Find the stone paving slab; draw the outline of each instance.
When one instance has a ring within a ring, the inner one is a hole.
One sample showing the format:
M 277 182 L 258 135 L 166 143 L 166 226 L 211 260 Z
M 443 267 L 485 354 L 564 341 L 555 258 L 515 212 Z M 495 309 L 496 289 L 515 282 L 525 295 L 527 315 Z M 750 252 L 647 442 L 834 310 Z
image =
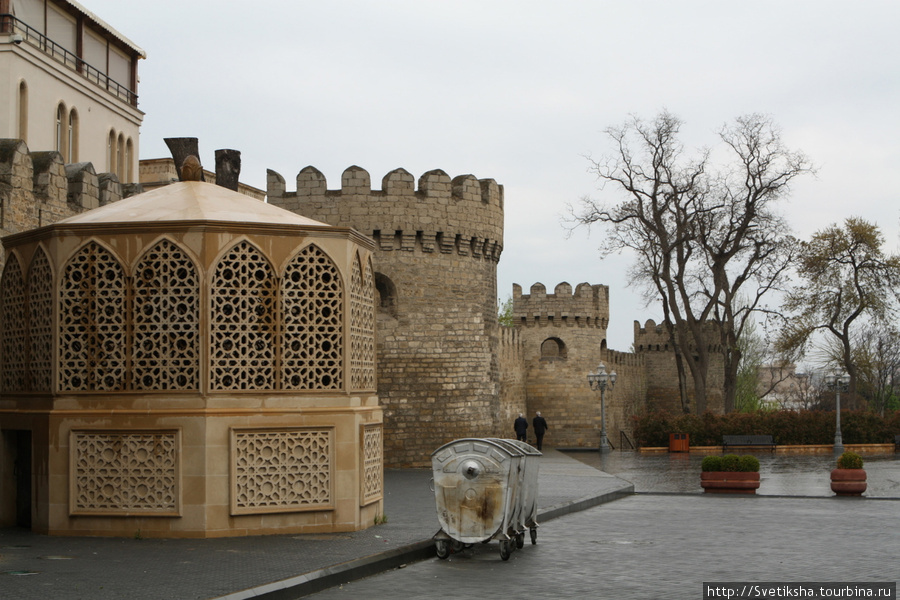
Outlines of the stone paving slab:
M 702 582 L 863 582 L 900 583 L 900 529 L 895 525 L 900 511 L 900 500 L 878 500 L 858 498 L 800 498 L 691 494 L 639 494 L 561 517 L 542 527 L 538 543 L 513 552 L 509 560 L 502 562 L 495 548 L 477 545 L 445 560 L 432 559 L 327 590 L 312 596 L 313 600 L 356 598 L 428 599 L 519 597 L 531 599 L 609 599 L 614 600 L 703 599 Z
M 247 598 L 290 598 L 335 584 L 433 555 L 432 535 L 439 529 L 430 481 L 431 470 L 386 470 L 385 475 L 385 512 L 389 522 L 360 532 L 318 535 L 285 535 L 203 540 L 93 538 L 40 536 L 18 529 L 0 529 L 0 599 L 34 600 L 105 599 L 153 600 L 226 598 L 232 600 Z M 632 493 L 633 485 L 550 449 L 540 458 L 539 493 L 539 522 Z

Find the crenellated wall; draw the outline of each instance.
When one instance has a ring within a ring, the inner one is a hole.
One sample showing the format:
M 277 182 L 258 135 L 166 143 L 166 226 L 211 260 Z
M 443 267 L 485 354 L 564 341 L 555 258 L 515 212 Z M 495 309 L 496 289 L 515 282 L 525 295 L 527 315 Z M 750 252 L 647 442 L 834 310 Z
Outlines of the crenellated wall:
M 514 401 L 501 393 L 496 267 L 503 247 L 503 188 L 493 180 L 464 175 L 452 178 L 439 169 L 427 172 L 416 181 L 410 173 L 400 168 L 385 175 L 380 190 L 372 190 L 369 173 L 354 165 L 342 173 L 340 190 L 329 190 L 324 174 L 312 167 L 305 167 L 296 177 L 296 192 L 287 192 L 284 177 L 270 169 L 267 188 L 269 203 L 332 225 L 352 227 L 376 240 L 375 268 L 379 310 L 377 319 L 378 393 L 384 409 L 386 465 L 395 466 L 429 466 L 431 452 L 444 443 L 457 438 L 495 435 Z
M 662 410 L 677 413 L 682 411 L 674 347 L 672 340 L 664 324 L 657 325 L 654 320 L 648 319 L 642 328 L 638 321 L 634 321 L 634 351 L 644 356 L 647 374 L 646 405 L 649 410 Z M 707 410 L 714 412 L 722 412 L 724 404 L 723 388 L 724 382 L 724 360 L 716 323 L 708 323 L 704 325 L 704 336 L 709 340 L 710 364 L 707 386 Z M 688 374 L 687 395 L 693 405 L 695 395 L 690 372 Z
M 640 357 L 609 351 L 606 347 L 606 329 L 609 319 L 609 287 L 602 285 L 578 284 L 573 291 L 571 284 L 564 282 L 555 286 L 553 294 L 548 294 L 542 283 L 531 285 L 530 294 L 523 294 L 520 285 L 513 285 L 513 321 L 521 339 L 526 375 L 526 402 L 529 421 L 540 410 L 551 427 L 544 442 L 550 447 L 598 447 L 600 439 L 600 395 L 589 388 L 587 374 L 595 370 L 599 362 L 615 361 L 615 365 L 607 364 L 607 371 L 621 368 L 619 382 L 606 396 L 606 426 L 611 443 L 618 448 L 620 430 L 630 433 L 629 419 L 642 386 Z
M 53 223 L 96 207 L 120 200 L 125 195 L 131 195 L 139 191 L 139 186 L 121 186 L 116 175 L 110 173 L 96 173 L 91 163 L 64 164 L 61 155 L 54 151 L 43 151 L 31 152 L 23 141 L 15 139 L 0 139 L 0 236 L 17 233 Z M 0 265 L 5 261 L 4 250 L 0 247 Z

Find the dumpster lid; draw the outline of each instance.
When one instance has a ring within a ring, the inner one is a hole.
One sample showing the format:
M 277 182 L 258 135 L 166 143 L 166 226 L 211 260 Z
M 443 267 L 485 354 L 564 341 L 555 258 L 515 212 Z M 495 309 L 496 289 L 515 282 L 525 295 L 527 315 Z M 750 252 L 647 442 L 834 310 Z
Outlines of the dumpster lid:
M 487 454 L 492 450 L 499 451 L 508 456 L 517 457 L 526 456 L 525 452 L 515 445 L 510 443 L 514 440 L 506 440 L 495 438 L 462 438 L 447 443 L 441 446 L 433 452 L 431 456 L 433 457 L 454 451 L 454 449 L 472 443 L 474 451 Z M 440 456 L 439 460 L 445 460 L 444 456 Z M 483 450 L 479 449 L 479 444 Z

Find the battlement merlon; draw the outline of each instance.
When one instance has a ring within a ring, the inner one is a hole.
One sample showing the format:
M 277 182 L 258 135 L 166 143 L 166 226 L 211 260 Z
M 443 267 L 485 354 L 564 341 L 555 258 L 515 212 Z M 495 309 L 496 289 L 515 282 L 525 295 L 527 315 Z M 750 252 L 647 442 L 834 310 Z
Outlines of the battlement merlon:
M 543 325 L 596 327 L 606 329 L 609 321 L 609 287 L 605 285 L 584 283 L 578 284 L 573 292 L 571 285 L 565 281 L 555 287 L 553 294 L 547 294 L 545 286 L 541 283 L 532 284 L 529 295 L 522 294 L 522 288 L 517 284 L 513 284 L 513 321 L 518 325 L 532 326 L 538 324 Z
M 416 190 L 414 177 L 405 169 L 395 169 L 382 178 L 382 190 L 372 190 L 369 173 L 358 166 L 351 166 L 342 173 L 340 190 L 328 190 L 325 176 L 316 168 L 309 166 L 300 171 L 296 179 L 297 192 L 287 192 L 284 178 L 278 172 L 267 170 L 267 200 L 271 204 L 335 226 L 349 226 L 375 238 L 383 251 L 420 249 L 424 252 L 453 253 L 497 261 L 503 246 L 503 187 L 491 179 L 478 179 L 471 175 L 462 175 L 452 179 L 442 170 L 432 170 L 420 176 Z
M 652 319 L 648 319 L 642 327 L 639 321 L 634 321 L 634 352 L 663 351 L 674 351 L 674 345 L 665 322 L 658 324 Z M 718 352 L 722 351 L 719 327 L 718 322 L 708 321 L 702 326 L 709 351 Z

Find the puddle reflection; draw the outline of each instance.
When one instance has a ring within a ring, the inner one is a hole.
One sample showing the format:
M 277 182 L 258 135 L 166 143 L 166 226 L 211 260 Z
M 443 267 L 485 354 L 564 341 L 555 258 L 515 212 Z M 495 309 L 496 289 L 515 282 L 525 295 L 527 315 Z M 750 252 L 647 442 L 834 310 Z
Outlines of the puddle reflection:
M 703 455 L 679 453 L 647 454 L 615 451 L 605 455 L 594 452 L 569 452 L 571 457 L 633 483 L 637 492 L 657 492 L 702 493 L 699 474 Z M 757 495 L 833 496 L 830 486 L 830 471 L 834 468 L 836 459 L 831 455 L 792 455 L 753 452 L 760 462 L 760 486 Z M 863 455 L 868 484 L 864 496 L 900 498 L 900 455 L 894 454 L 879 455 Z

